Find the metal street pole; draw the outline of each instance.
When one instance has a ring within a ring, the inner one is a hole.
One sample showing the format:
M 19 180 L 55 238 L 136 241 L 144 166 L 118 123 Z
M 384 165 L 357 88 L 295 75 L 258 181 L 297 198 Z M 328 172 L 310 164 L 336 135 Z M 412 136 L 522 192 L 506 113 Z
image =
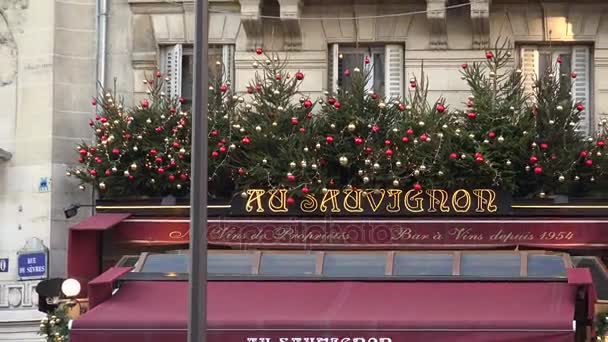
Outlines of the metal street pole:
M 207 140 L 208 124 L 207 120 L 208 102 L 208 0 L 196 0 L 195 9 L 195 15 L 194 74 L 194 90 L 192 128 L 192 146 L 190 218 L 190 262 L 188 342 L 206 342 L 207 274 L 207 210 L 208 176 L 207 163 L 208 149 Z

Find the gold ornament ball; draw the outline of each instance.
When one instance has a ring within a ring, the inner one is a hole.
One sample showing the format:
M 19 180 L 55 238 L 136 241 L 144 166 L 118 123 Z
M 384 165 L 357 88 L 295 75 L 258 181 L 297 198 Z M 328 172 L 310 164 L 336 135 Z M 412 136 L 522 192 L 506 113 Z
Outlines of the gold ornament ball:
M 71 172 L 67 171 L 66 174 L 66 176 L 70 177 L 72 175 Z
M 503 136 L 499 136 L 497 139 L 498 142 L 500 143 L 504 142 L 505 138 Z
M 425 171 L 426 170 L 426 166 L 425 165 L 421 165 L 419 168 L 420 171 Z
M 397 134 L 398 130 L 397 128 L 393 128 L 392 130 L 395 134 L 396 132 Z
M 364 161 L 365 165 L 369 165 L 367 166 L 371 165 L 371 160 L 367 159 Z
M 461 156 L 461 159 L 465 159 L 466 158 L 466 154 L 461 154 L 460 158 Z
M 165 119 L 166 118 L 165 115 L 161 115 L 160 117 L 161 119 Z
M 180 148 L 179 153 L 184 154 L 182 153 L 186 153 L 186 152 L 185 148 Z
M 278 90 L 274 90 L 273 93 L 275 95 L 279 95 L 280 93 L 280 91 Z
M 255 128 L 256 132 L 261 132 L 262 130 L 263 129 L 259 126 L 256 126 Z
M 474 139 L 475 137 L 475 135 L 471 133 L 470 135 L 469 133 L 469 138 Z
M 289 166 L 291 167 L 289 168 L 295 168 L 296 167 L 296 163 L 294 162 L 290 162 Z
M 489 140 L 488 139 L 484 139 L 483 143 L 485 144 L 489 144 Z
M 579 181 L 580 179 L 580 177 L 579 176 L 575 176 L 574 179 L 575 181 Z
M 558 178 L 559 183 L 560 182 L 564 182 L 565 181 L 565 177 L 562 175 L 561 174 Z
M 181 184 L 177 184 L 176 187 L 178 190 L 182 189 L 182 185 Z
M 318 142 L 315 146 L 315 147 L 317 150 L 321 148 L 320 142 L 319 144 Z
M 268 161 L 266 160 L 268 159 L 263 159 L 262 162 L 262 164 L 266 165 Z
M 413 176 L 419 176 L 420 174 L 420 170 L 415 170 L 413 174 L 415 175 Z
M 317 184 L 321 184 L 322 182 L 322 180 L 321 179 L 317 179 Z
M 425 126 L 425 122 L 424 121 L 420 121 L 419 120 L 418 125 L 421 127 Z
M 438 171 L 438 176 L 444 176 L 444 172 L 442 171 Z
M 601 157 L 602 156 L 602 152 L 598 151 L 597 153 L 596 151 L 596 156 Z
M 111 170 L 111 171 L 115 173 L 116 171 L 117 173 L 117 168 L 116 167 L 112 167 Z
M 543 192 L 540 192 L 539 195 L 540 198 L 545 198 L 546 196 L 547 195 Z
M 595 178 L 593 176 L 590 178 L 590 182 L 595 182 Z
M 137 169 L 137 165 L 134 163 L 130 165 L 130 167 L 132 170 L 136 170 Z
M 363 176 L 363 183 L 365 184 L 369 183 L 370 180 L 369 177 L 365 176 L 364 178 Z
M 106 184 L 102 182 L 100 184 L 99 182 L 99 187 L 101 190 L 105 190 L 106 188 Z
M 510 109 L 511 111 L 515 111 L 515 107 L 513 106 L 511 106 Z
M 244 133 L 245 132 L 245 128 L 240 128 L 239 132 Z
M 153 122 L 152 121 L 151 119 L 147 119 L 146 122 L 147 123 L 149 124 Z
M 346 166 L 348 163 L 348 158 L 344 156 L 342 156 L 339 158 L 339 162 L 341 166 Z
M 335 129 L 336 125 L 335 127 L 335 124 L 331 123 L 333 124 L 330 124 L 330 128 Z
M 353 132 L 356 128 L 355 124 L 354 123 L 350 123 L 347 127 L 350 132 Z
M 552 125 L 556 122 L 554 120 L 550 120 L 547 122 L 551 125 Z
M 394 185 L 392 186 L 398 187 L 399 185 L 399 181 L 395 179 L 392 184 Z
M 511 166 L 512 164 L 513 163 L 509 160 L 507 160 L 506 163 L 507 166 Z
M 303 152 L 307 153 L 308 151 L 309 153 L 309 148 L 308 147 L 304 147 L 303 150 Z
M 460 129 L 456 129 L 455 132 L 456 133 L 458 134 L 462 132 L 461 131 Z
M 133 151 L 137 152 L 138 151 L 138 147 L 136 146 L 134 146 L 133 149 Z
M 563 106 L 559 105 L 555 108 L 559 111 L 562 111 L 563 110 Z
M 397 166 L 395 167 L 401 167 L 402 165 L 403 164 L 399 161 L 396 161 L 395 165 Z
M 373 168 L 375 169 L 373 170 L 378 170 L 380 169 L 380 165 L 378 163 L 374 163 Z
M 379 108 L 385 108 L 386 106 L 387 105 L 383 102 L 380 102 L 378 105 Z
M 248 196 L 246 192 L 242 192 L 241 195 L 242 198 L 247 198 L 247 196 Z
M 80 169 L 79 171 L 78 169 L 76 172 L 76 175 L 80 175 L 81 173 Z
M 358 170 L 358 174 L 359 176 L 363 176 L 364 172 L 363 170 Z
M 317 170 L 318 167 L 317 164 L 311 164 L 311 169 L 313 170 Z
M 531 166 L 525 166 L 525 170 L 528 172 L 529 172 L 531 168 L 529 167 Z
M 236 149 L 236 145 L 235 144 L 231 144 L 229 147 L 230 150 L 232 150 Z
M 302 168 L 306 168 L 307 166 L 307 162 L 304 160 L 302 160 L 300 164 L 300 165 Z
M 277 127 L 278 126 L 277 122 L 273 122 L 272 125 L 273 127 Z
M 79 189 L 82 191 L 83 191 L 87 188 L 83 185 L 79 185 Z

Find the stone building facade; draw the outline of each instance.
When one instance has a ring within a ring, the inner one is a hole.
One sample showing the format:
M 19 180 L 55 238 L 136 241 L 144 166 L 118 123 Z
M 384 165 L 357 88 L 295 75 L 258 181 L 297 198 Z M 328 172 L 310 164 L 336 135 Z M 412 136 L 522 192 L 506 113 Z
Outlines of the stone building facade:
M 67 220 L 62 209 L 71 203 L 91 204 L 91 193 L 81 191 L 64 176 L 66 167 L 74 161 L 74 146 L 78 141 L 91 139 L 88 121 L 95 111 L 89 104 L 99 82 L 116 90 L 130 105 L 145 96 L 144 75 L 160 68 L 170 79 L 168 92 L 192 98 L 194 23 L 194 0 L 0 0 L 0 129 L 0 259 L 8 259 L 8 272 L 0 272 L 0 340 L 23 341 L 36 338 L 37 322 L 35 281 L 20 281 L 17 275 L 17 251 L 34 238 L 40 239 L 50 252 L 48 276 L 64 276 L 68 226 L 91 213 L 83 208 L 78 216 Z M 467 85 L 460 78 L 459 67 L 462 63 L 482 60 L 487 47 L 499 38 L 508 39 L 513 50 L 513 62 L 520 64 L 530 83 L 531 77 L 560 56 L 565 60 L 563 72 L 577 72 L 573 93 L 577 100 L 585 103 L 587 119 L 584 129 L 591 131 L 603 113 L 608 113 L 608 48 L 608 2 L 601 0 L 332 0 L 210 0 L 209 30 L 211 62 L 223 60 L 233 87 L 242 92 L 256 70 L 252 66 L 253 49 L 257 47 L 288 56 L 290 70 L 301 70 L 307 74 L 300 90 L 314 98 L 341 85 L 342 70 L 356 66 L 365 56 L 373 60 L 374 70 L 370 87 L 387 95 L 405 95 L 409 77 L 423 75 L 429 79 L 430 99 L 442 96 L 452 105 L 464 103 L 468 95 Z

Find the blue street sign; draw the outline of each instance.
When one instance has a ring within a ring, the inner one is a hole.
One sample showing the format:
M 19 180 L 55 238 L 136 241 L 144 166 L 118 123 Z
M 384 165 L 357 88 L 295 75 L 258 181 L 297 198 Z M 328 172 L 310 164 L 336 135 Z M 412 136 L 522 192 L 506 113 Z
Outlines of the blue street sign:
M 30 279 L 35 278 L 45 278 L 47 273 L 47 253 L 43 252 L 37 252 L 33 253 L 26 253 L 18 255 L 18 274 L 20 278 L 26 278 Z
M 0 258 L 0 273 L 5 273 L 9 271 L 9 259 L 7 258 Z

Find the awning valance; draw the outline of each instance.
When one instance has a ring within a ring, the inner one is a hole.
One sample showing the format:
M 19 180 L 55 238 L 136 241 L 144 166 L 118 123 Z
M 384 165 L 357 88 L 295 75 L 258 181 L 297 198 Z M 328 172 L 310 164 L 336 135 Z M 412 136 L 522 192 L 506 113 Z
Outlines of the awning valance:
M 452 342 L 499 341 L 573 341 L 576 287 L 566 282 L 533 282 L 505 283 L 492 282 L 298 282 L 276 281 L 213 281 L 208 284 L 208 342 L 381 342 L 446 340 Z M 175 281 L 129 281 L 123 283 L 119 291 L 107 301 L 97 306 L 74 322 L 70 340 L 74 342 L 129 341 L 186 341 L 188 307 L 187 302 L 188 283 Z

